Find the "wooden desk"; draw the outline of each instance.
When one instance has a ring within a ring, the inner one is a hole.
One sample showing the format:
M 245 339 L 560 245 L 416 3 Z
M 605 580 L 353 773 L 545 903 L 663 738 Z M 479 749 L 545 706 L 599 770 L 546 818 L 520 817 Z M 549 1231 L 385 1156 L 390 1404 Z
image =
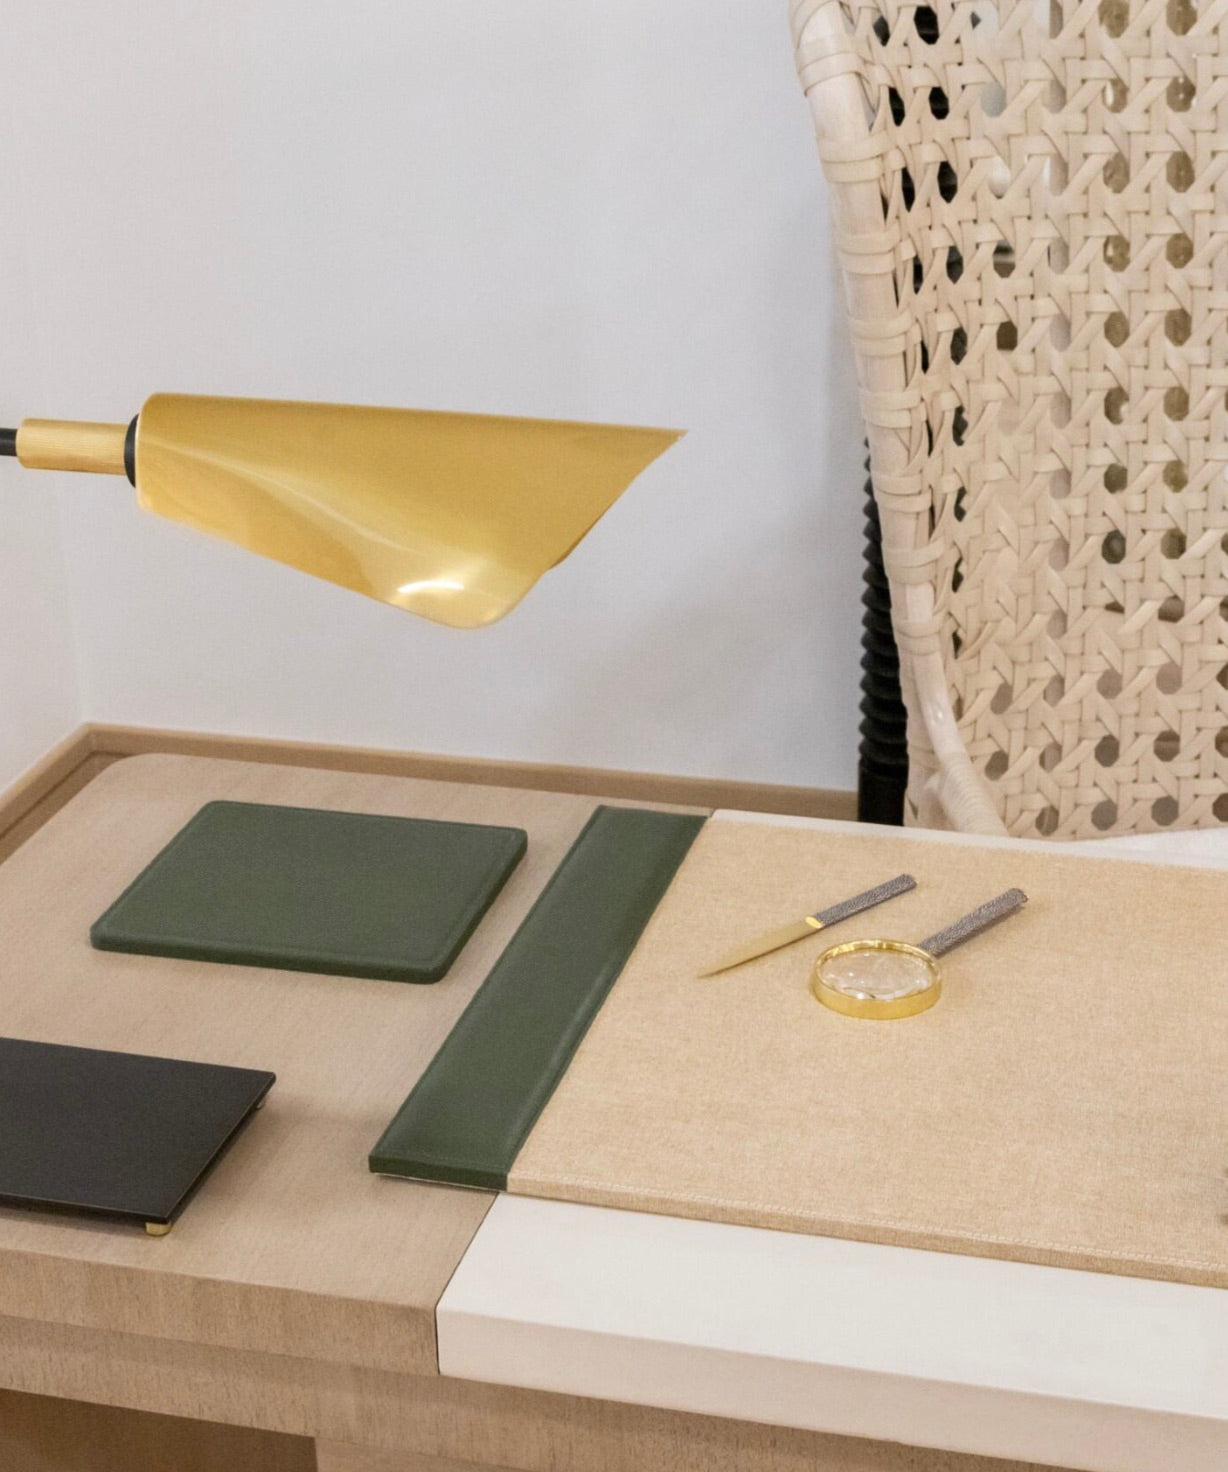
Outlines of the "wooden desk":
M 577 1472 L 699 1472 L 795 1472 L 820 1466 L 845 1472 L 1008 1471 L 1012 1465 L 792 1430 L 440 1377 L 436 1363 L 435 1307 L 493 1199 L 489 1194 L 372 1178 L 365 1156 L 591 812 L 593 798 L 177 756 L 132 757 L 105 770 L 0 867 L 0 1031 L 13 1036 L 270 1068 L 279 1076 L 266 1108 L 242 1134 L 168 1238 L 155 1240 L 128 1226 L 0 1211 L 0 1466 L 7 1472 L 108 1472 L 136 1467 L 279 1472 L 446 1472 L 459 1464 Z M 204 801 L 221 797 L 522 825 L 531 835 L 528 855 L 445 982 L 430 988 L 93 952 L 89 924 Z

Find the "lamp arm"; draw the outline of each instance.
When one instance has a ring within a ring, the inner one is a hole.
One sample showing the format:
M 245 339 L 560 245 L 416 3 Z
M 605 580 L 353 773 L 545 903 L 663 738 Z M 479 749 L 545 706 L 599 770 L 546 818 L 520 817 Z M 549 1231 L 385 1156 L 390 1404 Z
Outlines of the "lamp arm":
M 123 475 L 135 486 L 135 441 L 137 420 L 134 416 L 129 425 L 42 419 L 26 419 L 15 429 L 0 429 L 0 455 L 15 456 L 25 468 L 76 471 Z

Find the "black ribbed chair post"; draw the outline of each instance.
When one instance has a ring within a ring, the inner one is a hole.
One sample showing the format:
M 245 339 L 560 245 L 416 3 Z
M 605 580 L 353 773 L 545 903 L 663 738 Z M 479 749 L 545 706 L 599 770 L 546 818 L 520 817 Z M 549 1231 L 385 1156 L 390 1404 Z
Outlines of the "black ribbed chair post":
M 862 606 L 861 714 L 858 783 L 858 821 L 902 826 L 908 774 L 906 714 L 901 692 L 898 653 L 892 624 L 890 590 L 883 564 L 880 522 L 871 479 L 865 481 L 864 562 Z

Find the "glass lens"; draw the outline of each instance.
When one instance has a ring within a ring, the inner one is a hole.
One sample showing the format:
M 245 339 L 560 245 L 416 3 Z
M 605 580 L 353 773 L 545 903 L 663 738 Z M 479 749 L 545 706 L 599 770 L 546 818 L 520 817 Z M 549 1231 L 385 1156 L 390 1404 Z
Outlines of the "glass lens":
M 902 951 L 875 949 L 865 947 L 823 958 L 819 965 L 819 977 L 824 985 L 853 999 L 880 1002 L 898 1001 L 929 990 L 935 983 L 933 967 L 921 957 Z

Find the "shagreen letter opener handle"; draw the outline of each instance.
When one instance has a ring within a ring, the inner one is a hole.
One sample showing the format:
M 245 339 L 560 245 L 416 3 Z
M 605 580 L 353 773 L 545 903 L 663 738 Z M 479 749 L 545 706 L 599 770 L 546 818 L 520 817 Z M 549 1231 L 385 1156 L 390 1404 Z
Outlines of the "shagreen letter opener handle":
M 916 880 L 910 875 L 902 874 L 862 893 L 758 937 L 728 953 L 698 975 L 705 978 L 794 943 L 915 888 Z

